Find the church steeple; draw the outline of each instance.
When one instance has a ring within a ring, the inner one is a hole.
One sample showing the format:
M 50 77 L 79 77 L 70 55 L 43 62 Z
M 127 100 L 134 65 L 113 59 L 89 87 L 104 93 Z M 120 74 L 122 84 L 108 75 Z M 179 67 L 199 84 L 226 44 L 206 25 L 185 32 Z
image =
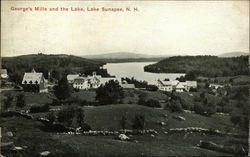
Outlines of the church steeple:
M 31 72 L 34 73 L 36 73 L 35 69 L 33 68 Z

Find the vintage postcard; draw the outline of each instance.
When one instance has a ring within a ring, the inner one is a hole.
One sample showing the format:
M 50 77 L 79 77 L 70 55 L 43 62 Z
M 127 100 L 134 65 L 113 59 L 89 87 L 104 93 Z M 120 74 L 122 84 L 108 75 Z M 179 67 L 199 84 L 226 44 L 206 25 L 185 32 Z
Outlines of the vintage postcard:
M 250 82 L 249 71 L 249 1 L 142 1 L 55 1 L 51 0 L 43 1 L 1 0 L 1 41 L 0 128 L 0 157 L 7 157 L 93 157 L 124 156 L 132 157 L 148 156 L 249 156 L 249 86 Z

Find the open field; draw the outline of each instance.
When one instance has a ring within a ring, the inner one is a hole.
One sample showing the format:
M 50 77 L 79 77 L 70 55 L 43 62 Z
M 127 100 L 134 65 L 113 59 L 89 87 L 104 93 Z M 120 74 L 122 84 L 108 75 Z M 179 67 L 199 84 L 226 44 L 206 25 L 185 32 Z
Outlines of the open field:
M 208 156 L 231 156 L 227 154 L 199 148 L 197 145 L 201 140 L 206 141 L 212 141 L 215 143 L 229 145 L 237 141 L 244 144 L 247 144 L 247 139 L 237 138 L 226 136 L 209 135 L 198 133 L 172 133 L 168 134 L 164 133 L 170 128 L 185 127 L 193 126 L 194 127 L 211 128 L 223 131 L 228 127 L 232 133 L 241 133 L 238 129 L 234 129 L 227 115 L 214 115 L 211 117 L 205 117 L 197 114 L 189 113 L 183 113 L 177 114 L 161 109 L 157 109 L 131 104 L 114 104 L 116 105 L 111 105 L 95 107 L 83 107 L 85 112 L 85 121 L 91 126 L 93 130 L 117 130 L 121 129 L 119 122 L 121 115 L 126 115 L 129 121 L 133 120 L 134 115 L 140 113 L 145 115 L 146 123 L 145 129 L 155 129 L 159 134 L 154 136 L 148 135 L 129 135 L 130 138 L 138 142 L 120 141 L 115 139 L 115 136 L 95 136 L 69 135 L 45 132 L 41 130 L 43 128 L 43 124 L 39 122 L 19 117 L 11 117 L 1 118 L 1 125 L 3 134 L 2 143 L 13 142 L 15 146 L 25 147 L 25 150 L 20 153 L 12 152 L 14 151 L 3 150 L 3 154 L 7 156 L 28 157 L 38 156 L 39 153 L 43 151 L 49 151 L 57 156 L 65 156 L 69 155 L 80 156 L 177 156 L 181 155 Z M 175 115 L 179 115 L 185 117 L 186 121 L 181 121 L 172 117 Z M 9 138 L 6 134 L 10 130 L 14 136 Z M 159 122 L 165 122 L 166 126 L 159 125 Z M 130 129 L 129 123 L 127 128 Z

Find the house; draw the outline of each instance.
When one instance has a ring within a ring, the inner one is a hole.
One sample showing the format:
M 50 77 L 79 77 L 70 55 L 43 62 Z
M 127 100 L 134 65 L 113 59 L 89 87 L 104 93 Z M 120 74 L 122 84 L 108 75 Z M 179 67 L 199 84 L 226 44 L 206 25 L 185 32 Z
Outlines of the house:
M 165 81 L 158 79 L 157 84 L 158 89 L 164 91 L 171 92 L 173 90 L 172 81 Z
M 197 81 L 186 81 L 187 85 L 186 90 L 189 91 L 190 91 L 191 88 L 196 89 L 197 87 Z
M 215 84 L 211 84 L 210 83 L 209 88 L 213 88 L 217 90 L 219 88 L 223 88 L 224 86 L 223 85 Z
M 80 77 L 80 76 L 76 78 L 73 80 L 73 88 L 80 89 L 81 89 L 85 90 L 90 88 L 90 86 L 88 78 L 84 77 Z
M 1 77 L 3 79 L 7 79 L 8 78 L 7 69 L 0 69 Z
M 165 81 L 158 79 L 157 83 L 158 89 L 163 91 L 172 92 L 174 89 L 177 92 L 181 92 L 188 91 L 192 88 L 197 88 L 197 81 L 192 81 L 180 82 L 177 80 L 171 80 Z
M 71 84 L 75 81 L 73 80 L 79 77 L 79 74 L 69 74 L 68 76 L 67 74 L 67 79 L 69 84 Z
M 72 82 L 73 88 L 81 89 L 84 90 L 91 89 L 95 88 L 93 89 L 100 87 L 102 85 L 103 85 L 111 80 L 118 81 L 119 83 L 121 82 L 120 79 L 113 77 L 105 77 L 105 78 L 100 75 L 96 75 L 96 74 L 94 71 L 93 74 L 91 76 L 89 75 L 86 77 L 80 77 L 82 76 L 75 77 L 75 75 L 73 76 L 74 75 L 69 75 L 67 76 L 68 80 L 74 78 L 73 81 L 69 81 Z
M 46 86 L 46 81 L 43 75 L 43 73 L 37 73 L 33 68 L 32 72 L 27 73 L 27 71 L 24 75 L 22 82 L 22 84 L 24 91 L 37 92 L 48 92 L 48 90 Z
M 187 82 L 179 82 L 176 87 L 176 89 L 175 87 L 176 92 L 182 92 L 187 91 Z
M 125 89 L 135 89 L 135 85 L 133 84 L 120 84 L 121 87 Z

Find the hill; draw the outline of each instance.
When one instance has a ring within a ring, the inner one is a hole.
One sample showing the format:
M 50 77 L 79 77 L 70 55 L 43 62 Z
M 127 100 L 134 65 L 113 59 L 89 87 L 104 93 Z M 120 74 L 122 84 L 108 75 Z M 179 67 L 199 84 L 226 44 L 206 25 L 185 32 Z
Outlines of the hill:
M 144 67 L 144 70 L 148 72 L 163 73 L 188 73 L 192 72 L 198 76 L 216 77 L 221 76 L 229 76 L 244 75 L 248 75 L 248 57 L 246 56 L 235 57 L 225 58 L 220 58 L 216 56 L 174 56 L 176 57 L 172 57 L 162 60 L 155 64 L 149 65 Z
M 84 58 L 95 59 L 132 59 L 147 58 L 159 58 L 164 56 L 150 55 L 140 54 L 136 53 L 124 52 L 117 52 L 115 53 L 110 53 L 95 55 L 91 55 L 83 56 Z
M 197 133 L 169 133 L 167 132 L 169 128 L 193 126 L 217 129 L 224 131 L 225 127 L 230 128 L 230 131 L 234 129 L 227 116 L 215 115 L 211 117 L 206 117 L 190 113 L 183 113 L 177 114 L 186 118 L 186 121 L 181 121 L 172 117 L 176 114 L 164 110 L 154 109 L 136 105 L 118 104 L 113 105 L 94 107 L 88 107 L 84 108 L 86 117 L 85 118 L 86 122 L 94 129 L 101 129 L 116 130 L 121 128 L 119 122 L 122 115 L 126 115 L 130 122 L 136 114 L 140 113 L 145 115 L 146 123 L 146 128 L 155 129 L 159 134 L 143 135 L 128 135 L 131 139 L 138 142 L 116 140 L 115 136 L 90 136 L 63 134 L 43 131 L 43 124 L 37 121 L 14 116 L 10 117 L 1 118 L 3 129 L 3 134 L 2 142 L 4 143 L 13 142 L 15 146 L 28 147 L 28 149 L 25 149 L 19 154 L 9 149 L 3 149 L 3 154 L 6 156 L 30 157 L 39 156 L 40 152 L 47 151 L 51 152 L 51 156 L 73 156 L 77 157 L 84 156 L 143 156 L 169 156 L 226 156 L 234 154 L 221 153 L 217 151 L 213 151 L 197 147 L 200 141 L 210 141 L 224 145 L 236 145 L 239 143 L 247 143 L 247 139 L 236 138 L 231 136 L 220 136 Z M 13 132 L 15 138 L 9 137 L 7 135 L 8 130 Z M 159 125 L 159 122 L 167 122 L 166 126 Z M 15 130 L 12 128 L 18 128 Z
M 245 56 L 249 56 L 249 53 L 241 52 L 231 52 L 229 53 L 225 53 L 218 56 L 221 57 L 232 57 Z
M 28 72 L 32 70 L 33 68 L 38 72 L 43 72 L 46 79 L 47 77 L 48 79 L 48 72 L 52 73 L 51 74 L 51 78 L 58 79 L 56 80 L 60 79 L 63 75 L 70 73 L 78 73 L 91 74 L 93 70 L 102 75 L 107 75 L 106 71 L 102 69 L 99 68 L 104 65 L 104 63 L 99 61 L 96 61 L 75 56 L 71 55 L 53 55 L 37 54 L 33 54 L 31 55 L 27 55 L 12 57 L 3 57 L 2 60 L 2 67 L 7 69 L 10 76 L 10 79 L 14 79 L 13 82 L 20 82 L 20 75 L 21 76 L 23 76 L 24 72 Z M 19 81 L 15 79 L 18 79 L 19 76 Z

